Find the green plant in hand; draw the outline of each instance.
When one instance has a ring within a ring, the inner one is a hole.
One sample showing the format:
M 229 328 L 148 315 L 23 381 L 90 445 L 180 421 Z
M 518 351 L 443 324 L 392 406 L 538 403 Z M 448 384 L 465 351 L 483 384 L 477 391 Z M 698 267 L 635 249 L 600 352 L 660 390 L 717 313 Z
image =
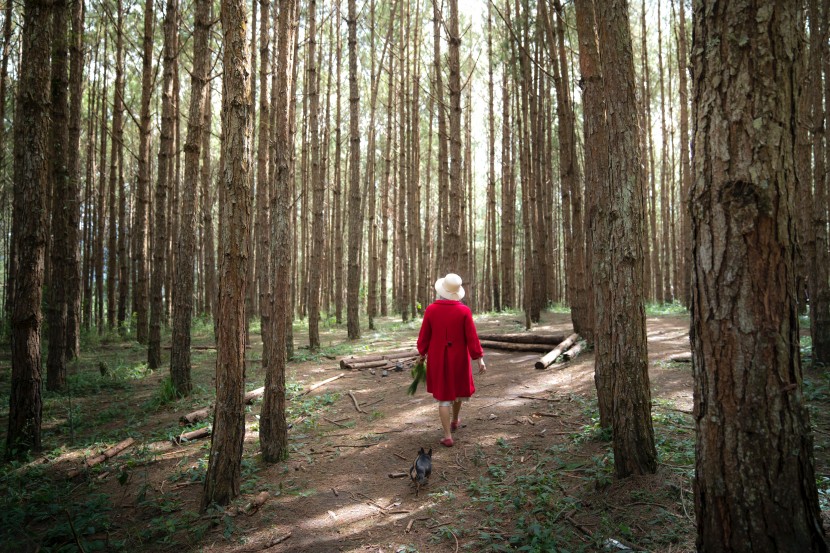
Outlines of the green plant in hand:
M 419 383 L 425 382 L 426 376 L 426 361 L 421 357 L 411 371 L 411 375 L 413 380 L 407 391 L 407 395 L 413 395 L 416 393 Z

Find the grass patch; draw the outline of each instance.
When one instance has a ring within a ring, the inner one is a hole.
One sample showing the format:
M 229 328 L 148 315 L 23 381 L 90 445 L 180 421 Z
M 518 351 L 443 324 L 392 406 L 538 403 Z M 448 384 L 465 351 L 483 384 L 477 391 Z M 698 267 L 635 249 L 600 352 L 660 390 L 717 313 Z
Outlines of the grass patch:
M 689 315 L 689 310 L 679 302 L 675 301 L 670 303 L 647 303 L 645 306 L 646 316 L 666 316 Z

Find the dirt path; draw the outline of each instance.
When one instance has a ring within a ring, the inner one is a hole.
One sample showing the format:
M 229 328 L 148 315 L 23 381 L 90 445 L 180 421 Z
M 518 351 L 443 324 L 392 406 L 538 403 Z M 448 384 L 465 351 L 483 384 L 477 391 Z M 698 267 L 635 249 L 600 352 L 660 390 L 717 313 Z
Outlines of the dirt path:
M 258 473 L 258 489 L 269 489 L 274 497 L 256 515 L 236 517 L 232 524 L 245 543 L 234 545 L 220 539 L 210 544 L 203 541 L 197 549 L 214 552 L 267 550 L 272 551 L 445 551 L 460 550 L 484 550 L 480 534 L 500 534 L 505 540 L 522 509 L 501 513 L 503 528 L 493 528 L 486 501 L 476 501 L 469 485 L 483 477 L 493 477 L 494 467 L 502 467 L 517 478 L 553 468 L 547 451 L 558 445 L 563 466 L 604 454 L 609 444 L 589 439 L 574 443 L 583 433 L 590 438 L 593 388 L 593 353 L 588 353 L 544 372 L 533 369 L 537 354 L 519 354 L 487 350 L 488 374 L 476 378 L 477 394 L 462 410 L 462 428 L 456 432 L 456 447 L 446 448 L 438 444 L 441 434 L 434 400 L 422 390 L 413 398 L 405 394 L 411 380 L 407 371 L 382 376 L 364 371 L 353 371 L 314 393 L 337 393 L 340 397 L 312 427 L 296 426 L 291 432 L 293 452 L 287 464 L 264 467 Z M 691 410 L 691 373 L 688 366 L 662 363 L 668 355 L 689 350 L 685 318 L 663 317 L 648 320 L 649 349 L 653 398 L 679 411 Z M 407 478 L 389 478 L 390 473 L 407 472 L 419 448 L 433 448 L 433 474 L 429 486 L 416 497 Z M 589 508 L 569 514 L 566 522 L 575 530 L 564 542 L 591 543 L 594 531 L 604 532 L 604 525 Z M 587 483 L 597 485 L 590 477 L 586 480 L 576 466 L 558 485 L 563 495 L 584 503 L 596 491 L 583 489 Z M 297 378 L 307 384 L 323 380 L 340 372 L 332 361 L 324 365 L 308 362 L 297 369 Z M 570 331 L 567 315 L 552 314 L 540 331 Z M 506 322 L 493 318 L 478 321 L 479 331 L 503 329 Z M 666 467 L 644 487 L 656 487 L 674 477 Z M 200 486 L 192 486 L 181 492 L 184 503 L 197 502 Z M 615 493 L 606 477 L 601 474 L 607 502 Z M 352 392 L 366 414 L 358 413 L 347 392 Z M 616 486 L 635 492 L 644 482 Z M 268 544 L 290 532 L 290 538 L 268 549 Z M 254 450 L 255 433 L 248 433 L 249 447 Z M 636 542 L 637 529 L 624 531 Z M 677 540 L 679 548 L 689 538 L 681 534 Z M 639 515 L 642 509 L 636 508 L 626 515 Z M 680 519 L 684 514 L 672 512 L 671 518 Z

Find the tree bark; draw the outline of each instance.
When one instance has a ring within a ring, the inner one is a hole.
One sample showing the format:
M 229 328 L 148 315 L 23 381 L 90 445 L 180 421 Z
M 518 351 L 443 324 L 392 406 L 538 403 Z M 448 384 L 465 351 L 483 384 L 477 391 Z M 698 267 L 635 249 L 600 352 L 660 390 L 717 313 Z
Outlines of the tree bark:
M 209 45 L 211 0 L 199 0 L 195 5 L 193 47 L 193 70 L 191 74 L 191 94 L 185 145 L 185 169 L 183 186 L 181 223 L 175 261 L 173 319 L 170 372 L 173 386 L 179 396 L 187 396 L 192 392 L 190 347 L 191 341 L 190 329 L 193 310 L 194 288 L 194 269 L 196 221 L 196 193 L 199 183 L 199 165 L 203 135 L 210 132 L 205 126 L 204 112 L 209 73 Z
M 600 49 L 600 68 L 605 96 L 608 161 L 597 196 L 597 221 L 602 221 L 593 236 L 595 282 L 600 283 L 596 292 L 596 371 L 613 379 L 613 409 L 612 418 L 615 470 L 618 477 L 656 472 L 657 462 L 651 413 L 643 290 L 643 219 L 645 215 L 639 142 L 634 84 L 634 73 L 627 1 L 612 4 L 602 3 L 597 4 L 596 19 Z
M 349 100 L 350 124 L 349 199 L 349 238 L 347 284 L 347 331 L 349 339 L 358 339 L 360 335 L 359 314 L 359 300 L 360 276 L 359 254 L 362 242 L 363 226 L 362 200 L 360 190 L 360 145 L 359 122 L 359 93 L 357 79 L 357 13 L 355 0 L 348 0 L 348 15 L 349 85 L 350 96 Z
M 122 0 L 117 1 L 116 50 L 116 74 L 114 86 L 113 105 L 112 144 L 110 163 L 109 190 L 110 215 L 109 220 L 108 259 L 107 263 L 108 273 L 108 324 L 110 328 L 117 326 L 121 333 L 126 317 L 127 273 L 123 266 L 126 260 L 118 257 L 126 255 L 126 251 L 120 247 L 124 244 L 126 206 L 123 181 L 123 122 L 125 83 L 124 74 L 123 19 L 123 7 Z M 115 207 L 117 194 L 120 198 L 117 212 Z M 116 301 L 116 289 L 119 293 Z
M 148 302 L 147 295 L 148 287 L 146 254 L 147 248 L 147 233 L 150 173 L 149 161 L 150 153 L 150 104 L 152 93 L 152 74 L 154 11 L 154 2 L 146 2 L 144 17 L 142 78 L 142 86 L 139 122 L 139 136 L 140 136 L 134 234 L 135 238 L 133 256 L 136 267 L 136 282 L 134 288 L 134 300 L 137 317 L 136 340 L 143 345 L 148 342 L 148 325 L 147 314 Z
M 459 54 L 461 39 L 459 29 L 457 0 L 449 0 L 449 18 L 445 27 L 448 37 L 448 53 L 447 62 L 449 74 L 448 82 L 449 96 L 449 137 L 450 151 L 448 203 L 449 213 L 444 225 L 447 230 L 445 237 L 445 264 L 441 272 L 461 273 L 465 269 L 462 265 L 462 249 L 466 249 L 461 237 L 462 215 L 462 204 L 464 200 L 464 191 L 462 179 L 461 112 L 461 87 Z M 470 280 L 471 275 L 463 275 L 463 279 Z
M 247 291 L 250 247 L 251 204 L 250 155 L 252 129 L 250 80 L 251 62 L 246 39 L 247 11 L 245 0 L 223 0 L 221 6 L 221 20 L 224 46 L 223 57 L 223 95 L 222 106 L 223 128 L 222 146 L 225 161 L 221 183 L 225 191 L 225 201 L 221 205 L 221 217 L 225 221 L 221 241 L 220 285 L 216 377 L 216 405 L 213 436 L 202 504 L 203 511 L 211 504 L 225 505 L 240 494 L 241 465 L 245 428 L 244 406 L 243 402 L 246 334 L 245 301 Z
M 271 258 L 273 280 L 269 306 L 272 323 L 269 327 L 270 333 L 264 343 L 269 362 L 266 368 L 264 397 L 260 415 L 260 445 L 264 460 L 268 462 L 278 462 L 288 457 L 285 385 L 285 370 L 288 357 L 287 343 L 289 339 L 288 329 L 292 321 L 291 298 L 291 234 L 290 230 L 292 205 L 291 186 L 292 175 L 291 170 L 291 124 L 294 66 L 294 38 L 296 31 L 294 0 L 287 0 L 281 3 L 276 31 L 278 39 L 275 70 L 278 74 L 276 96 L 275 113 L 274 186 L 271 196 Z
M 51 2 L 39 0 L 26 0 L 24 6 L 20 81 L 15 122 L 13 237 L 17 257 L 12 310 L 12 362 L 10 400 L 6 453 L 6 458 L 23 458 L 28 452 L 41 450 L 41 422 L 42 418 L 40 333 L 44 254 L 46 238 L 46 192 L 49 176 L 48 154 L 49 110 L 49 86 L 51 35 Z
M 166 274 L 165 267 L 168 262 L 167 247 L 167 197 L 174 154 L 173 71 L 174 60 L 178 53 L 178 39 L 177 24 L 178 0 L 167 0 L 164 24 L 164 39 L 161 128 L 159 144 L 157 185 L 154 200 L 155 217 L 154 232 L 153 265 L 151 279 L 151 299 L 150 328 L 148 354 L 148 366 L 152 371 L 161 367 L 161 328 L 164 317 L 163 311 L 162 294 Z
M 51 109 L 50 149 L 52 202 L 51 219 L 52 242 L 49 249 L 51 269 L 48 273 L 50 296 L 47 312 L 49 335 L 46 388 L 50 390 L 63 390 L 66 386 L 66 358 L 67 292 L 66 281 L 69 277 L 69 211 L 72 207 L 71 198 L 72 194 L 67 161 L 69 141 L 68 118 L 68 57 L 69 5 L 66 0 L 57 0 L 52 6 Z
M 320 347 L 319 331 L 321 274 L 324 244 L 324 200 L 325 190 L 320 163 L 320 146 L 318 112 L 319 102 L 316 48 L 317 42 L 316 13 L 317 9 L 316 0 L 310 0 L 308 4 L 308 28 L 307 85 L 308 89 L 311 160 L 311 166 L 309 178 L 312 191 L 311 205 L 312 215 L 312 238 L 308 290 L 308 312 L 309 346 L 313 351 Z
M 202 135 L 202 155 L 203 159 L 200 175 L 202 193 L 201 198 L 201 210 L 203 225 L 204 266 L 205 306 L 205 312 L 210 315 L 214 322 L 218 320 L 218 291 L 216 285 L 215 243 L 214 238 L 213 211 L 214 195 L 211 189 L 212 176 L 211 171 L 211 154 L 210 143 L 212 123 L 212 112 L 211 87 L 209 83 L 205 92 L 204 123 L 204 131 Z
M 694 1 L 693 65 L 694 125 L 693 170 L 697 176 L 691 188 L 693 269 L 691 338 L 695 379 L 694 410 L 697 431 L 695 493 L 698 551 L 765 551 L 788 552 L 827 551 L 817 497 L 809 416 L 803 397 L 794 273 L 794 141 L 798 129 L 794 112 L 799 76 L 795 66 L 800 55 L 798 3 L 758 2 L 749 19 L 742 4 Z

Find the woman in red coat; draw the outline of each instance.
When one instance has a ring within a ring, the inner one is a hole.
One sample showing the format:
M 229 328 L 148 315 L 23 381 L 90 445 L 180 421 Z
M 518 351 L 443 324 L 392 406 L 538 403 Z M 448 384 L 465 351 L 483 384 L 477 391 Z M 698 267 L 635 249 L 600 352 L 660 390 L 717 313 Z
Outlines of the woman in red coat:
M 486 371 L 482 349 L 470 309 L 459 301 L 465 296 L 460 275 L 450 273 L 435 282 L 435 289 L 439 298 L 426 308 L 417 343 L 417 349 L 422 358 L 427 357 L 427 370 L 426 377 L 427 389 L 439 403 L 439 414 L 444 434 L 440 443 L 448 447 L 453 447 L 452 431 L 458 429 L 461 403 L 469 399 L 475 391 L 472 374 L 471 359 L 478 361 L 479 375 Z

